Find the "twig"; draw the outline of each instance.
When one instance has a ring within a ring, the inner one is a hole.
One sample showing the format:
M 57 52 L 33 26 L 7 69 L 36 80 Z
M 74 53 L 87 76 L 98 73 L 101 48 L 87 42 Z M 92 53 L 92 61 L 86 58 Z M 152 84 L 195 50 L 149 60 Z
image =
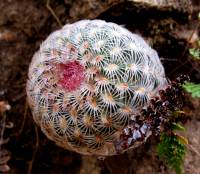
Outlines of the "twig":
M 199 152 L 190 144 L 187 145 L 189 149 L 193 152 L 199 157 L 200 157 L 200 152 Z
M 47 8 L 55 19 L 61 28 L 62 27 L 63 27 L 62 23 L 61 22 L 57 16 L 54 11 L 51 7 L 50 4 L 50 0 L 47 0 L 46 6 Z
M 10 167 L 7 164 L 7 163 L 10 159 L 10 155 L 9 155 L 8 151 L 3 148 L 2 149 L 2 145 L 8 143 L 9 139 L 9 138 L 4 139 L 4 133 L 6 126 L 6 111 L 11 109 L 10 105 L 6 102 L 4 101 L 0 101 L 0 173 L 2 173 L 10 171 Z
M 0 131 L 0 141 L 3 142 L 3 137 L 5 128 L 6 114 L 7 113 L 3 113 L 3 116 L 1 120 L 0 121 L 1 126 Z M 0 153 L 2 149 L 2 144 L 0 144 Z
M 175 59 L 171 58 L 172 59 L 168 58 L 160 58 L 161 61 L 174 61 L 172 62 L 177 61 L 179 60 Z
M 36 142 L 35 149 L 34 149 L 31 161 L 29 162 L 27 174 L 31 174 L 32 172 L 32 170 L 35 159 L 38 149 L 39 145 L 39 136 L 38 129 L 36 125 L 34 125 L 35 129 L 36 138 Z
M 25 104 L 24 113 L 23 117 L 23 121 L 20 129 L 17 134 L 18 138 L 20 136 L 24 128 L 25 123 L 28 111 L 28 103 L 26 99 Z
M 182 66 L 189 62 L 191 60 L 187 60 L 185 61 L 180 65 L 176 67 L 176 68 L 171 71 L 169 75 L 171 75 L 172 74 Z M 196 32 L 199 26 L 198 23 L 197 25 L 194 29 L 190 36 L 187 40 L 189 42 L 190 42 L 195 32 L 195 30 Z M 185 54 L 188 49 L 189 45 L 188 42 L 186 46 L 187 47 L 185 47 L 183 52 L 178 60 L 181 60 Z

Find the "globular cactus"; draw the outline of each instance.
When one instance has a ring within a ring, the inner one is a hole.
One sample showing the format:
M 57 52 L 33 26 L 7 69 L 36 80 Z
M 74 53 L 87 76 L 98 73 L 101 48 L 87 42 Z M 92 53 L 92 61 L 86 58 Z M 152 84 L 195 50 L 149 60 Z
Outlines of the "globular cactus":
M 141 109 L 148 105 L 150 98 L 157 96 L 159 90 L 165 87 L 167 83 L 163 67 L 156 52 L 148 46 L 141 37 L 113 23 L 108 23 L 101 20 L 83 20 L 72 24 L 66 25 L 61 29 L 51 34 L 41 45 L 39 51 L 35 53 L 29 68 L 27 87 L 27 92 L 29 104 L 31 108 L 35 122 L 39 125 L 48 138 L 54 141 L 59 145 L 67 149 L 75 151 L 83 154 L 112 155 L 116 154 L 115 142 L 117 142 L 122 131 L 125 130 L 131 120 L 134 120 L 136 115 L 140 114 Z M 144 140 L 149 136 L 148 130 L 148 126 L 144 124 L 139 133 L 143 132 Z M 136 140 L 141 136 L 137 132 L 132 136 Z

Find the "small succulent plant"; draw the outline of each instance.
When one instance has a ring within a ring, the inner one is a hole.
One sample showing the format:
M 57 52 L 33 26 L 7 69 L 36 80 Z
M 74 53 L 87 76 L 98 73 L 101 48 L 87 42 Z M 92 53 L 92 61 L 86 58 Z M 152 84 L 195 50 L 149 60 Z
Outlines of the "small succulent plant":
M 100 20 L 83 20 L 72 24 L 66 25 L 60 30 L 53 32 L 41 45 L 39 51 L 35 53 L 29 68 L 27 87 L 27 92 L 29 104 L 32 110 L 33 116 L 35 121 L 40 127 L 47 137 L 66 149 L 72 150 L 82 154 L 113 155 L 117 153 L 116 145 L 119 141 L 121 136 L 127 129 L 132 121 L 136 120 L 141 111 L 150 103 L 150 99 L 159 95 L 159 91 L 166 88 L 167 84 L 163 67 L 160 61 L 156 51 L 149 47 L 141 37 L 128 31 L 124 28 L 118 25 Z M 126 150 L 132 147 L 136 147 L 147 139 L 151 133 L 149 125 L 145 123 L 138 127 L 135 125 L 132 131 L 132 139 L 136 140 Z

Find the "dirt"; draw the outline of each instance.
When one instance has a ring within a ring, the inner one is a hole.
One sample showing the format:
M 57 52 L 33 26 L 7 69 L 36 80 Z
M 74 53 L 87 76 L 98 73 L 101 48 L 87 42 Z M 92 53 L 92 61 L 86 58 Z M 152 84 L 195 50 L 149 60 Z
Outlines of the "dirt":
M 34 123 L 32 116 L 26 102 L 26 96 L 25 87 L 27 76 L 28 66 L 34 53 L 45 38 L 53 31 L 60 28 L 59 24 L 56 20 L 53 14 L 47 7 L 47 0 L 6 0 L 0 2 L 0 74 L 0 101 L 6 101 L 10 104 L 11 108 L 6 114 L 6 123 L 12 122 L 15 126 L 11 129 L 5 129 L 4 138 L 10 138 L 9 142 L 2 146 L 8 150 L 11 158 L 8 163 L 10 171 L 6 173 L 21 174 L 25 173 L 50 174 L 76 173 L 87 174 L 98 174 L 102 173 L 109 174 L 173 174 L 172 170 L 167 168 L 158 158 L 155 152 L 156 150 L 155 140 L 149 140 L 143 145 L 138 148 L 121 155 L 100 159 L 90 156 L 82 156 L 76 153 L 68 151 L 58 147 L 51 141 L 47 139 Z M 172 79 L 179 73 L 188 73 L 194 82 L 200 82 L 200 64 L 192 61 L 187 51 L 199 37 L 199 31 L 197 17 L 197 12 L 200 11 L 200 4 L 197 0 L 193 2 L 193 13 L 191 14 L 190 8 L 183 10 L 174 8 L 174 9 L 150 7 L 148 5 L 139 6 L 134 4 L 134 2 L 129 2 L 112 0 L 108 1 L 97 1 L 93 4 L 88 5 L 89 1 L 79 1 L 79 2 L 67 0 L 51 0 L 50 5 L 62 24 L 78 20 L 84 18 L 97 18 L 115 22 L 126 27 L 130 30 L 143 36 L 158 52 L 165 67 L 168 77 Z M 191 98 L 188 94 L 187 99 L 186 113 L 192 118 L 185 124 L 187 130 L 183 133 L 189 140 L 184 168 L 186 174 L 200 174 L 200 134 L 200 100 Z M 99 11 L 92 13 L 94 5 Z M 99 4 L 100 8 L 97 8 Z

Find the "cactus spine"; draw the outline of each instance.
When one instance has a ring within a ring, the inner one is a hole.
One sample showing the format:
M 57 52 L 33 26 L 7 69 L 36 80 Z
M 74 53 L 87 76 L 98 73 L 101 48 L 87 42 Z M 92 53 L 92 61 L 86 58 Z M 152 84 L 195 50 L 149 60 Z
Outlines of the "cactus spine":
M 27 84 L 27 92 L 29 103 L 31 107 L 34 119 L 48 137 L 62 147 L 85 154 L 112 155 L 116 154 L 114 146 L 115 140 L 119 138 L 120 133 L 141 109 L 147 105 L 151 97 L 155 97 L 160 89 L 161 89 L 167 84 L 163 67 L 156 52 L 148 46 L 140 36 L 131 33 L 127 30 L 113 23 L 109 23 L 99 20 L 83 20 L 70 25 L 66 25 L 61 29 L 51 34 L 41 45 L 39 51 L 35 53 L 29 68 L 29 78 Z M 147 135 L 147 128 L 145 133 L 143 134 Z

